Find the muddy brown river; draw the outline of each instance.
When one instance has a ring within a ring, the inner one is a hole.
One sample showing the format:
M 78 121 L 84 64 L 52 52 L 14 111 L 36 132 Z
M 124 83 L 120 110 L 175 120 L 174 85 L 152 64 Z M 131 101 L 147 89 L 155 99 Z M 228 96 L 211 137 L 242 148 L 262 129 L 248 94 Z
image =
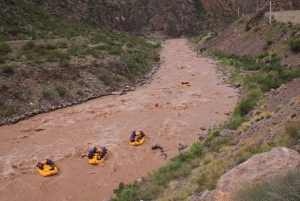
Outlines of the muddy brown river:
M 237 91 L 222 83 L 222 75 L 216 73 L 216 62 L 210 59 L 197 57 L 197 53 L 190 48 L 186 39 L 173 39 L 163 42 L 161 56 L 161 67 L 153 76 L 153 80 L 150 84 L 146 84 L 127 94 L 121 96 L 115 95 L 100 98 L 78 105 L 39 115 L 14 125 L 0 126 L 0 138 L 1 142 L 0 151 L 0 201 L 31 200 L 59 200 L 63 201 L 86 200 L 102 201 L 104 198 L 113 196 L 113 189 L 117 188 L 120 182 L 129 183 L 146 176 L 155 169 L 165 164 L 173 157 L 178 154 L 179 143 L 190 143 L 198 139 L 198 134 L 206 133 L 208 129 L 229 119 L 224 113 L 232 111 L 238 99 Z M 100 165 L 90 165 L 85 155 L 91 147 L 105 145 L 110 151 L 108 159 Z M 36 163 L 48 157 L 56 161 L 59 168 L 58 174 L 50 177 L 41 177 L 35 167 Z M 143 145 L 134 147 L 129 145 L 129 137 L 132 130 L 144 130 L 149 137 Z M 163 148 L 168 158 L 160 154 L 159 150 L 151 150 L 151 146 L 158 142 Z M 191 83 L 191 87 L 184 87 L 180 85 L 183 80 Z M 202 126 L 206 127 L 205 131 L 200 130 Z

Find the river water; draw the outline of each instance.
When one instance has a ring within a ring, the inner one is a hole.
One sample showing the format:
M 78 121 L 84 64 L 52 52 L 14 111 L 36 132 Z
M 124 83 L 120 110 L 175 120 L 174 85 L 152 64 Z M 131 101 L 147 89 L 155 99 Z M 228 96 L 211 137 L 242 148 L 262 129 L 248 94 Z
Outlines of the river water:
M 186 39 L 171 39 L 163 42 L 161 54 L 161 67 L 153 76 L 153 81 L 137 88 L 136 90 L 122 96 L 114 95 L 98 98 L 82 104 L 39 115 L 13 125 L 4 126 L 0 127 L 0 138 L 1 142 L 0 151 L 0 201 L 29 200 L 94 200 L 101 201 L 105 198 L 113 196 L 113 189 L 117 188 L 120 182 L 129 183 L 146 176 L 155 169 L 165 164 L 173 157 L 178 154 L 179 143 L 185 144 L 190 143 L 198 139 L 198 134 L 206 134 L 208 129 L 229 119 L 224 113 L 232 111 L 238 99 L 237 90 L 222 83 L 222 76 L 216 72 L 216 62 L 211 59 L 197 57 L 197 53 L 190 48 Z M 106 146 L 110 151 L 108 159 L 100 165 L 89 165 L 85 154 L 94 146 L 102 146 Z M 58 174 L 50 177 L 41 177 L 35 167 L 36 163 L 47 157 L 55 160 L 59 168 Z M 144 130 L 149 137 L 147 141 L 141 146 L 134 147 L 129 145 L 129 137 L 132 130 Z M 151 150 L 151 146 L 158 142 L 167 154 L 167 158 L 158 150 Z M 183 87 L 179 84 L 183 81 L 190 81 L 191 87 Z M 207 129 L 205 131 L 201 130 L 202 125 Z

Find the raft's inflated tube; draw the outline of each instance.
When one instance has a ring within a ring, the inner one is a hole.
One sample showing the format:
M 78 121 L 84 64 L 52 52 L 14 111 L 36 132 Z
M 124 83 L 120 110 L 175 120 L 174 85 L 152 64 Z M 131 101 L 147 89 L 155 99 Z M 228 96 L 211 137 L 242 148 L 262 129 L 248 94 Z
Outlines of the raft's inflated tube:
M 92 164 L 96 165 L 104 162 L 106 157 L 105 155 L 102 159 L 99 160 L 98 158 L 99 154 L 97 152 L 93 157 L 93 158 L 88 160 L 89 165 L 90 164 Z
M 185 87 L 186 86 L 190 86 L 192 85 L 188 82 L 184 83 L 181 83 L 181 86 Z
M 133 142 L 129 141 L 130 143 L 130 145 L 134 146 L 138 146 L 143 144 L 145 142 L 146 134 L 145 137 L 141 138 L 140 141 L 137 141 Z
M 47 165 L 45 160 L 43 160 L 42 163 L 44 164 L 43 169 L 42 171 L 41 169 L 37 167 L 38 172 L 43 176 L 45 177 L 48 176 L 54 175 L 58 173 L 58 168 L 56 167 L 55 166 L 53 170 L 52 167 L 49 165 Z

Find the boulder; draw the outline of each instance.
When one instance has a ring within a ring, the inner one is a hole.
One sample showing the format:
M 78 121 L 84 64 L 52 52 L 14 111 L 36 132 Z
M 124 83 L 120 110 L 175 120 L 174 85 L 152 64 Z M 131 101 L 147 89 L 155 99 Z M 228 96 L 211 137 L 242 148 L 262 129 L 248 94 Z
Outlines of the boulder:
M 236 134 L 236 131 L 227 129 L 222 130 L 219 134 L 219 136 L 224 137 L 226 137 Z
M 216 189 L 213 191 L 208 200 L 223 201 L 232 201 L 231 196 L 233 192 L 239 190 L 239 188 L 251 185 L 257 181 L 260 181 L 269 177 L 272 177 L 278 174 L 282 174 L 295 168 L 300 166 L 300 155 L 297 151 L 284 147 L 277 147 L 266 153 L 257 154 L 252 157 L 243 163 L 235 167 L 221 177 L 218 181 Z

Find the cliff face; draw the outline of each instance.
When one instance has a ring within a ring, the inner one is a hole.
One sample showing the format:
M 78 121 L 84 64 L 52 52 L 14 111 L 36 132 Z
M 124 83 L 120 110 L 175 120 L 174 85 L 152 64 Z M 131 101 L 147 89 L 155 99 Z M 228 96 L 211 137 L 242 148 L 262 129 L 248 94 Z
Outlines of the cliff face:
M 86 0 L 66 1 L 62 2 L 56 0 L 52 1 L 26 0 L 49 13 L 70 19 L 84 21 L 92 24 L 109 26 L 115 29 L 130 31 L 142 31 L 149 30 L 162 31 L 168 35 L 174 37 L 182 35 L 191 35 L 200 33 L 204 31 L 223 27 L 232 21 L 237 15 L 237 8 L 240 7 L 240 13 L 254 12 L 255 8 L 254 2 L 233 0 L 172 0 L 168 1 L 152 0 L 131 0 L 127 1 L 117 0 Z

